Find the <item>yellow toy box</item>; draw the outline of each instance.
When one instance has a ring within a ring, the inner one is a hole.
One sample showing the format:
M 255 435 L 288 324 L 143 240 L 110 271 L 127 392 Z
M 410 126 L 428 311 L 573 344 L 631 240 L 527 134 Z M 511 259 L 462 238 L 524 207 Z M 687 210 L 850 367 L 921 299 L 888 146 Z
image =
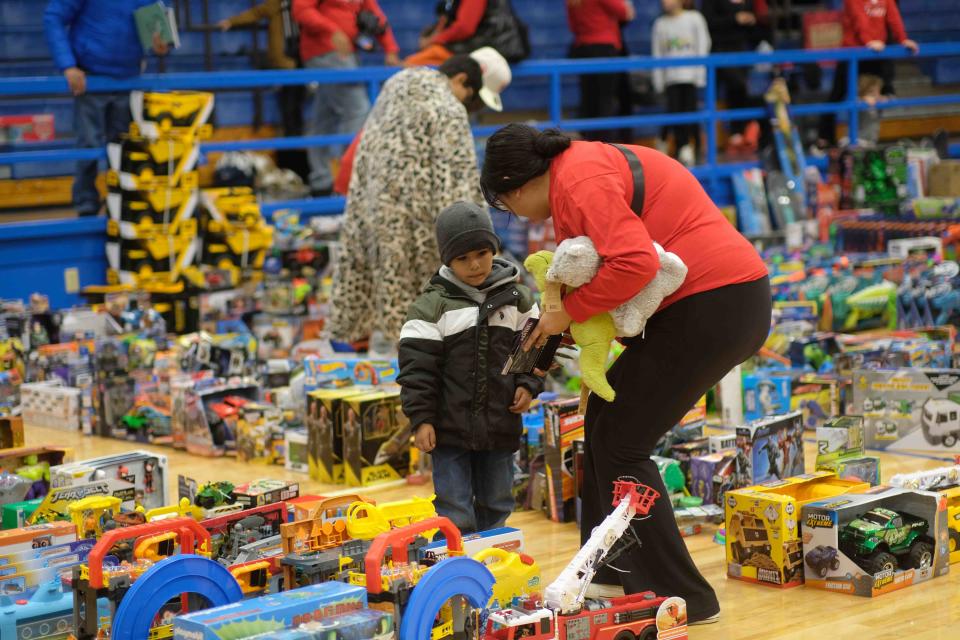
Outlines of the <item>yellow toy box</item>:
M 369 392 L 369 389 L 352 387 L 341 389 L 319 389 L 309 392 L 307 396 L 307 413 L 305 422 L 307 429 L 308 467 L 310 478 L 325 483 L 344 483 L 342 454 L 343 448 L 340 404 L 345 398 Z
M 802 505 L 842 494 L 866 491 L 871 487 L 868 483 L 840 479 L 833 472 L 821 471 L 727 492 L 725 500 L 726 556 L 728 577 L 786 588 L 803 584 L 803 555 L 800 534 L 800 513 Z
M 340 407 L 343 439 L 343 452 L 344 476 L 346 484 L 352 486 L 362 486 L 398 480 L 407 475 L 409 470 L 411 430 L 409 421 L 402 411 L 399 391 L 378 391 L 366 394 L 350 396 L 342 400 Z

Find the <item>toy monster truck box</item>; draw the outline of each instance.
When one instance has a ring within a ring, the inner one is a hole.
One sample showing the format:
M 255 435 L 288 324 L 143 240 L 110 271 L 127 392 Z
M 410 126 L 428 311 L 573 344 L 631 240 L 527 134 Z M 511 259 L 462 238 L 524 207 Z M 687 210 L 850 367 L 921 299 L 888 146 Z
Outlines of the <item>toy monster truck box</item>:
M 222 640 L 246 637 L 253 633 L 277 632 L 302 625 L 309 622 L 331 618 L 337 615 L 365 609 L 367 605 L 367 593 L 363 587 L 335 582 L 325 582 L 179 616 L 174 619 L 173 637 L 178 640 Z
M 343 450 L 343 433 L 340 406 L 342 399 L 371 392 L 370 388 L 348 387 L 343 389 L 317 389 L 307 394 L 307 410 L 305 422 L 307 429 L 308 468 L 310 477 L 315 480 L 326 483 L 344 483 L 342 454 Z
M 807 586 L 838 592 L 871 597 L 897 590 L 947 573 L 949 569 L 947 540 L 946 501 L 936 493 L 881 486 L 860 494 L 851 494 L 807 504 L 802 508 L 802 533 L 804 545 L 804 570 Z
M 377 391 L 366 394 L 350 396 L 341 400 L 340 408 L 342 431 L 342 453 L 345 483 L 351 486 L 365 486 L 385 482 L 399 480 L 409 473 L 410 448 L 410 424 L 401 407 L 399 391 Z
M 802 504 L 829 497 L 869 489 L 869 484 L 839 479 L 832 472 L 817 472 L 727 492 L 725 498 L 726 554 L 728 577 L 782 587 L 792 587 L 803 583 L 802 552 L 799 517 Z
M 904 368 L 895 370 L 855 370 L 853 377 L 853 413 L 863 416 L 865 421 L 865 444 L 867 448 L 895 451 L 922 451 L 926 452 L 960 454 L 960 369 L 931 369 Z
M 749 423 L 736 429 L 736 439 L 737 459 L 735 475 L 735 486 L 744 487 L 772 480 L 780 480 L 803 473 L 805 469 L 803 440 L 804 430 L 802 414 L 798 411 L 783 415 L 769 417 Z

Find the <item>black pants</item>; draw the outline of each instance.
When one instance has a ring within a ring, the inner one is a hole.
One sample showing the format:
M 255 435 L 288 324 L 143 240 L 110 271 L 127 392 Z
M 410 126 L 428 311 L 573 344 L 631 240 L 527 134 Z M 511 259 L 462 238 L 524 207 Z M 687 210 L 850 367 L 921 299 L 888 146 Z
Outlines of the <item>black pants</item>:
M 647 324 L 645 335 L 628 341 L 626 350 L 609 370 L 608 379 L 618 394 L 613 404 L 591 395 L 586 415 L 581 537 L 586 542 L 592 531 L 612 510 L 612 483 L 621 476 L 632 476 L 661 493 L 648 518 L 635 523 L 634 528 L 642 544 L 617 559 L 612 566 L 598 572 L 594 582 L 623 585 L 628 594 L 650 589 L 659 595 L 685 597 L 691 622 L 704 619 L 720 611 L 716 594 L 697 569 L 678 530 L 666 488 L 650 455 L 657 440 L 678 422 L 697 400 L 735 366 L 743 362 L 762 346 L 770 328 L 771 300 L 769 281 L 766 277 L 753 282 L 730 286 L 690 296 L 654 315 Z
M 864 60 L 859 63 L 859 76 L 866 74 L 876 75 L 883 80 L 883 86 L 881 91 L 883 95 L 893 95 L 894 64 L 892 60 Z M 847 96 L 848 86 L 848 77 L 849 64 L 845 62 L 839 62 L 836 68 L 831 92 L 828 101 L 833 102 L 845 100 Z M 821 114 L 819 126 L 819 137 L 832 146 L 836 144 L 836 113 Z
M 622 73 L 586 74 L 580 76 L 580 97 L 578 117 L 582 119 L 612 117 L 631 113 L 629 81 L 627 75 Z M 619 57 L 624 55 L 624 51 L 610 45 L 596 45 L 573 46 L 570 51 L 570 58 L 596 58 Z M 628 128 L 609 130 L 594 130 L 583 132 L 583 137 L 588 140 L 608 142 L 630 142 L 631 134 Z
M 717 73 L 718 88 L 721 89 L 727 109 L 738 109 L 750 107 L 751 103 L 747 85 L 748 81 L 749 68 L 743 67 L 719 67 Z M 731 121 L 729 125 L 731 134 L 743 134 L 747 121 L 740 121 Z
M 667 107 L 668 113 L 680 113 L 697 111 L 697 87 L 693 84 L 684 83 L 666 86 Z M 691 143 L 691 137 L 695 150 L 699 151 L 700 142 L 699 127 L 695 122 L 687 124 L 681 124 L 671 125 L 664 128 L 664 139 L 672 131 L 677 152 L 684 146 Z
M 287 85 L 279 88 L 276 94 L 284 137 L 303 136 L 303 110 L 305 99 L 305 87 L 301 85 Z M 282 149 L 277 151 L 277 166 L 286 169 L 291 169 L 307 182 L 309 176 L 309 167 L 305 150 L 301 149 Z

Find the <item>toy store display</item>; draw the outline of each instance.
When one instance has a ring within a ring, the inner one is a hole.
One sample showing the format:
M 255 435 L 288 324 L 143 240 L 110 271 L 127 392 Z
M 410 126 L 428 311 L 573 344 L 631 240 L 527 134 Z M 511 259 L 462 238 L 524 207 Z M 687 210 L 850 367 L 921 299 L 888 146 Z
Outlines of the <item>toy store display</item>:
M 548 517 L 555 522 L 568 522 L 575 519 L 576 480 L 573 474 L 573 449 L 575 440 L 583 440 L 584 419 L 579 410 L 581 401 L 578 398 L 548 402 L 543 405 L 544 417 L 543 446 L 546 483 L 546 503 Z
M 805 469 L 803 439 L 804 430 L 801 412 L 793 412 L 788 414 L 765 418 L 736 428 L 736 485 L 741 487 L 756 484 L 761 484 L 770 480 L 782 480 L 803 473 Z
M 725 497 L 725 516 L 727 572 L 729 577 L 784 587 L 793 587 L 803 583 L 803 540 L 800 535 L 800 510 L 803 505 L 814 501 L 869 489 L 868 483 L 840 479 L 831 472 L 816 472 L 726 492 Z
M 804 544 L 804 572 L 807 586 L 837 592 L 872 597 L 907 587 L 946 574 L 949 569 L 947 546 L 938 542 L 947 539 L 946 502 L 936 493 L 889 487 L 879 487 L 866 493 L 846 495 L 843 501 L 822 500 L 804 505 L 802 511 L 802 528 Z
M 364 486 L 376 483 L 400 480 L 409 473 L 411 428 L 409 421 L 402 411 L 399 391 L 376 390 L 364 394 L 347 396 L 340 401 L 342 436 L 342 455 L 345 483 L 350 486 Z
M 951 564 L 960 562 L 960 465 L 953 465 L 929 470 L 895 475 L 890 480 L 889 485 L 906 489 L 916 489 L 937 492 L 945 499 L 947 506 L 946 520 L 947 524 L 949 560 Z

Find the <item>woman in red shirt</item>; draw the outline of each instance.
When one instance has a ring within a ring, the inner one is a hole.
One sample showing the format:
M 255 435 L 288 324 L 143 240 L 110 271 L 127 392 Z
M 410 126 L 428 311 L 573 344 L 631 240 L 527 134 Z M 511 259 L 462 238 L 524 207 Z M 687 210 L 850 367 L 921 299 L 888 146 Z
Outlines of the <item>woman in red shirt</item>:
M 604 262 L 593 281 L 564 296 L 562 310 L 543 313 L 528 346 L 589 317 L 615 308 L 638 293 L 656 274 L 659 264 L 653 241 L 679 256 L 689 268 L 686 280 L 648 321 L 644 335 L 624 340 L 626 348 L 607 375 L 618 396 L 611 404 L 593 395 L 588 402 L 581 534 L 584 541 L 612 508 L 610 497 L 614 480 L 630 475 L 668 495 L 651 454 L 658 440 L 678 423 L 699 398 L 733 368 L 755 353 L 763 344 L 770 328 L 771 298 L 766 267 L 754 249 L 722 215 L 693 175 L 678 162 L 650 148 L 575 141 L 555 130 L 540 132 L 530 126 L 511 124 L 495 133 L 487 144 L 481 182 L 486 199 L 493 206 L 538 222 L 552 218 L 557 241 L 589 235 Z M 678 531 L 669 499 L 661 498 L 652 509 L 653 518 L 634 528 L 643 545 L 617 560 L 618 573 L 610 570 L 598 573 L 590 590 L 597 595 L 612 595 L 610 585 L 621 585 L 629 594 L 649 589 L 661 595 L 685 597 L 691 622 L 714 622 L 720 613 L 716 594 L 695 566 Z

